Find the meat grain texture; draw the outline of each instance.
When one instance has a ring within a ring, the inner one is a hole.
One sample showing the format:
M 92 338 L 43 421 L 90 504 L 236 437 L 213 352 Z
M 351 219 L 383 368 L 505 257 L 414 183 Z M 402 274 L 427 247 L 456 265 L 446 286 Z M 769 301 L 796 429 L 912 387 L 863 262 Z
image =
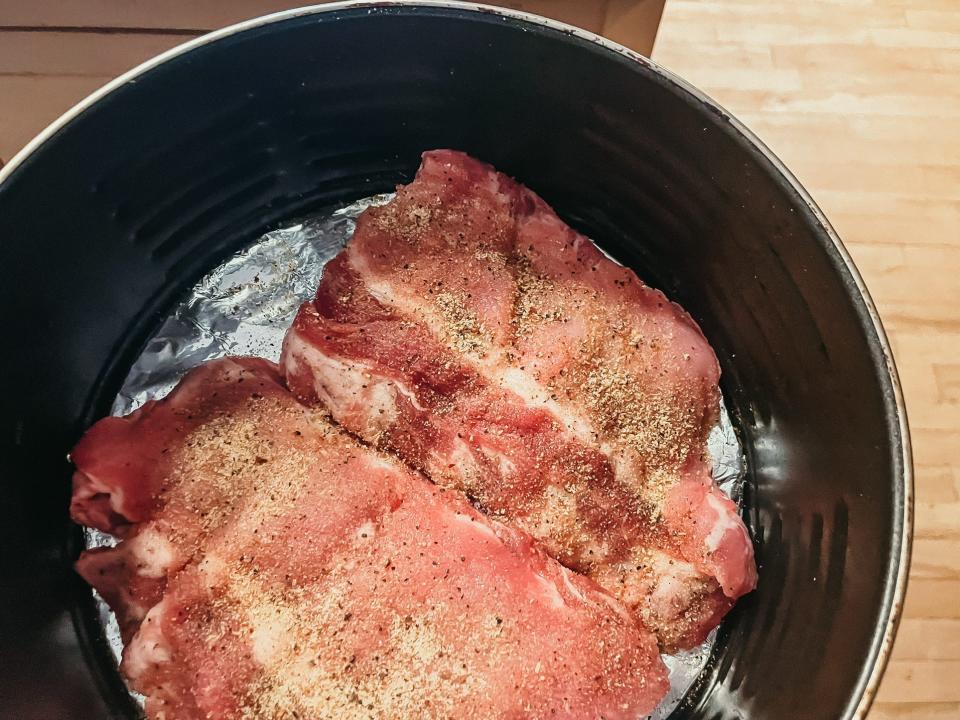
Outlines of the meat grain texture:
M 119 546 L 86 551 L 77 567 L 120 617 L 126 643 L 121 667 L 132 687 L 146 696 L 146 715 L 157 720 L 331 718 L 637 718 L 652 709 L 668 688 L 655 639 L 622 606 L 590 580 L 562 567 L 526 534 L 479 513 L 459 494 L 434 485 L 395 459 L 364 446 L 331 424 L 324 411 L 303 406 L 286 389 L 275 365 L 255 358 L 215 360 L 191 372 L 165 400 L 149 403 L 126 418 L 105 418 L 90 429 L 71 454 L 76 466 L 72 514 L 76 521 L 121 537 Z
M 486 165 L 454 150 L 426 152 L 417 177 L 388 204 L 365 211 L 347 248 L 327 265 L 314 301 L 304 304 L 286 338 L 281 365 L 290 389 L 305 402 L 323 404 L 341 425 L 428 475 L 439 486 L 465 492 L 484 512 L 532 535 L 561 563 L 593 579 L 637 613 L 667 651 L 699 645 L 739 597 L 755 587 L 756 573 L 751 540 L 733 502 L 713 484 L 705 443 L 719 411 L 719 364 L 692 318 L 565 224 L 537 195 Z

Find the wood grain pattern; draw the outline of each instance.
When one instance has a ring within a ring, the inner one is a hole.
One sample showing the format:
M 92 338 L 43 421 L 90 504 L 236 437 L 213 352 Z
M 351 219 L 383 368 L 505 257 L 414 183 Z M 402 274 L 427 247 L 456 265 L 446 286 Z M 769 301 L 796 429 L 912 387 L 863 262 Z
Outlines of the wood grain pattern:
M 900 368 L 913 433 L 917 492 L 915 553 L 900 635 L 870 720 L 943 720 L 960 718 L 960 43 L 960 4 L 951 0 L 668 0 L 653 57 L 715 97 L 748 125 L 787 163 L 822 206 L 852 253 L 882 314 Z M 289 0 L 63 0 L 0 0 L 0 158 L 7 158 L 68 107 L 130 66 L 209 29 L 298 3 Z M 660 0 L 571 0 L 507 0 L 500 4 L 524 7 L 583 25 L 592 25 L 639 50 L 649 46 Z
M 161 52 L 214 29 L 276 11 L 308 4 L 291 0 L 166 0 L 162 3 L 149 0 L 0 0 L 0 165 L 64 111 L 114 77 Z M 542 14 L 610 36 L 649 53 L 664 0 L 486 0 L 490 3 Z
M 31 2 L 20 0 L 0 0 L 0 27 L 9 27 L 136 28 L 205 32 L 244 20 L 282 10 L 312 4 L 293 0 L 164 0 L 161 4 L 155 0 L 42 0 Z M 608 2 L 636 5 L 647 0 L 498 0 L 493 0 L 490 4 L 512 7 L 550 16 L 585 27 L 600 29 L 603 23 Z
M 690 0 L 668 0 L 652 57 L 703 89 L 754 130 L 786 163 L 817 200 L 845 242 L 864 277 L 888 330 L 902 379 L 913 436 L 916 471 L 916 528 L 914 558 L 901 629 L 870 720 L 953 720 L 960 717 L 960 7 L 955 0 Z

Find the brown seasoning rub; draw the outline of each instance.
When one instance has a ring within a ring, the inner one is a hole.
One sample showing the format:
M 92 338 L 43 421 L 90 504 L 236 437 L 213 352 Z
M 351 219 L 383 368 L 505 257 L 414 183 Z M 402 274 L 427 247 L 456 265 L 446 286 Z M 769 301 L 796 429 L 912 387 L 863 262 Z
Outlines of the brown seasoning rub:
M 644 286 L 631 272 L 605 259 L 588 240 L 569 229 L 536 197 L 507 178 L 456 152 L 427 153 L 416 182 L 401 188 L 393 202 L 366 213 L 342 258 L 355 274 L 355 286 L 368 288 L 387 312 L 419 328 L 399 345 L 405 353 L 450 367 L 472 380 L 452 393 L 432 373 L 407 372 L 391 358 L 385 340 L 371 364 L 389 366 L 375 381 L 406 410 L 378 435 L 380 442 L 443 485 L 465 491 L 486 511 L 532 533 L 561 561 L 596 578 L 606 577 L 605 586 L 636 606 L 684 573 L 701 573 L 687 581 L 687 598 L 678 597 L 673 629 L 651 622 L 668 648 L 685 632 L 673 630 L 727 601 L 718 602 L 719 583 L 705 551 L 711 533 L 702 529 L 720 515 L 701 493 L 710 481 L 705 442 L 719 409 L 716 359 L 693 320 L 661 294 Z M 370 357 L 365 348 L 321 340 L 315 346 L 335 358 Z M 702 516 L 696 523 L 678 518 L 687 505 Z M 336 321 L 364 326 L 364 319 L 344 313 Z M 386 338 L 394 337 L 396 324 L 375 329 Z M 334 409 L 334 415 L 350 428 L 351 420 Z M 444 394 L 451 398 L 442 411 L 436 409 Z M 317 334 L 325 323 L 320 306 Z M 363 413 L 352 404 L 346 415 Z M 407 397 L 419 407 L 407 409 Z
M 169 615 L 147 619 L 166 631 L 170 657 L 183 664 L 178 686 L 232 707 L 219 715 L 244 718 L 408 718 L 487 717 L 497 712 L 461 705 L 465 696 L 482 709 L 487 698 L 531 697 L 535 708 L 582 716 L 585 697 L 617 698 L 651 707 L 667 685 L 654 643 L 582 578 L 561 579 L 559 566 L 528 546 L 529 539 L 505 528 L 496 529 L 451 494 L 445 495 L 388 458 L 363 447 L 331 426 L 325 414 L 301 406 L 277 389 L 242 372 L 230 382 L 231 392 L 158 407 L 154 419 L 174 422 L 176 431 L 164 445 L 153 469 L 162 480 L 153 518 L 174 528 L 169 538 L 191 556 L 184 567 L 174 569 L 164 599 Z M 132 677 L 137 688 L 149 695 L 148 712 L 163 708 L 172 666 L 161 664 Z M 124 442 L 147 442 L 157 435 L 142 424 Z M 499 562 L 490 578 L 482 577 L 492 556 Z M 463 544 L 458 552 L 439 539 L 442 535 Z M 590 641 L 569 643 L 566 638 L 581 637 L 589 627 Z M 503 687 L 504 678 L 517 678 L 512 688 Z M 462 525 L 478 525 L 477 538 Z

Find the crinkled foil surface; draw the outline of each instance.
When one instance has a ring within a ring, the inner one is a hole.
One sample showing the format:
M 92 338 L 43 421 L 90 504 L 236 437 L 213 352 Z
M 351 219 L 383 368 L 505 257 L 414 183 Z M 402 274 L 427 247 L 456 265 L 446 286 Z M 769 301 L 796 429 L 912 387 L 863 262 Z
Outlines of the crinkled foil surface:
M 265 234 L 250 246 L 231 257 L 201 280 L 171 313 L 134 364 L 112 406 L 113 415 L 125 415 L 149 400 L 164 397 L 187 371 L 205 361 L 227 355 L 254 355 L 278 361 L 283 337 L 302 302 L 314 295 L 324 265 L 345 245 L 354 232 L 356 218 L 368 207 L 387 202 L 393 196 L 386 193 L 327 210 L 309 219 Z M 718 425 L 712 430 L 708 443 L 716 482 L 739 503 L 744 467 L 743 455 L 727 411 L 722 406 Z M 649 719 L 662 720 L 675 708 L 706 665 L 714 642 L 715 632 L 701 647 L 664 658 L 670 673 L 671 690 Z M 122 649 L 118 626 L 108 606 L 97 596 L 98 610 L 110 646 L 118 660 Z M 86 541 L 89 547 L 115 544 L 113 537 L 88 528 Z

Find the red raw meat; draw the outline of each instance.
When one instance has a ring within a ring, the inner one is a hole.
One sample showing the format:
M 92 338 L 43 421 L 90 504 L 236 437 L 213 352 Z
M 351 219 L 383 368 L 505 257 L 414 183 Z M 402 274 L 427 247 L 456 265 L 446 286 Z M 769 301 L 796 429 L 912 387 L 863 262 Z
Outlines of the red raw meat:
M 705 441 L 717 418 L 719 365 L 694 320 L 563 223 L 538 196 L 488 166 L 455 151 L 426 152 L 417 178 L 386 205 L 365 211 L 349 244 L 326 268 L 314 302 L 304 304 L 286 339 L 281 365 L 291 390 L 307 402 L 323 402 L 341 424 L 428 474 L 437 484 L 462 490 L 489 513 L 532 534 L 561 562 L 590 576 L 637 611 L 667 650 L 698 645 L 738 597 L 755 587 L 756 575 L 751 542 L 734 504 L 712 484 Z
M 87 552 L 78 564 L 107 598 L 117 598 L 129 616 L 130 581 L 153 580 L 152 608 L 135 614 L 142 622 L 125 649 L 122 668 L 134 688 L 146 695 L 147 717 L 167 720 L 321 718 L 525 718 L 529 717 L 636 718 L 653 708 L 669 687 L 655 639 L 617 602 L 588 579 L 568 571 L 536 547 L 528 535 L 486 518 L 457 494 L 437 488 L 395 460 L 363 446 L 330 424 L 324 415 L 299 404 L 279 383 L 275 365 L 257 359 L 214 360 L 190 373 L 168 397 L 123 419 L 106 419 L 92 428 L 73 453 L 80 474 L 73 515 L 119 529 L 125 537 L 116 550 Z M 128 548 L 150 532 L 155 536 L 144 545 L 164 548 L 161 559 Z M 101 561 L 126 552 L 126 562 Z
M 252 393 L 264 398 L 288 395 L 274 364 L 255 358 L 232 358 L 209 363 L 189 373 L 163 401 L 152 401 L 125 417 L 107 417 L 90 428 L 70 454 L 75 466 L 71 515 L 76 522 L 125 538 L 118 546 L 84 551 L 77 563 L 77 570 L 115 610 L 125 640 L 132 634 L 147 611 L 162 597 L 167 576 L 191 560 L 208 534 L 223 525 L 244 501 L 247 488 L 238 486 L 237 478 L 224 477 L 217 483 L 196 484 L 191 478 L 197 467 L 219 462 L 212 457 L 200 456 L 192 441 L 198 430 L 250 404 Z M 267 447 L 277 440 L 278 428 L 270 423 L 247 430 L 258 447 Z

